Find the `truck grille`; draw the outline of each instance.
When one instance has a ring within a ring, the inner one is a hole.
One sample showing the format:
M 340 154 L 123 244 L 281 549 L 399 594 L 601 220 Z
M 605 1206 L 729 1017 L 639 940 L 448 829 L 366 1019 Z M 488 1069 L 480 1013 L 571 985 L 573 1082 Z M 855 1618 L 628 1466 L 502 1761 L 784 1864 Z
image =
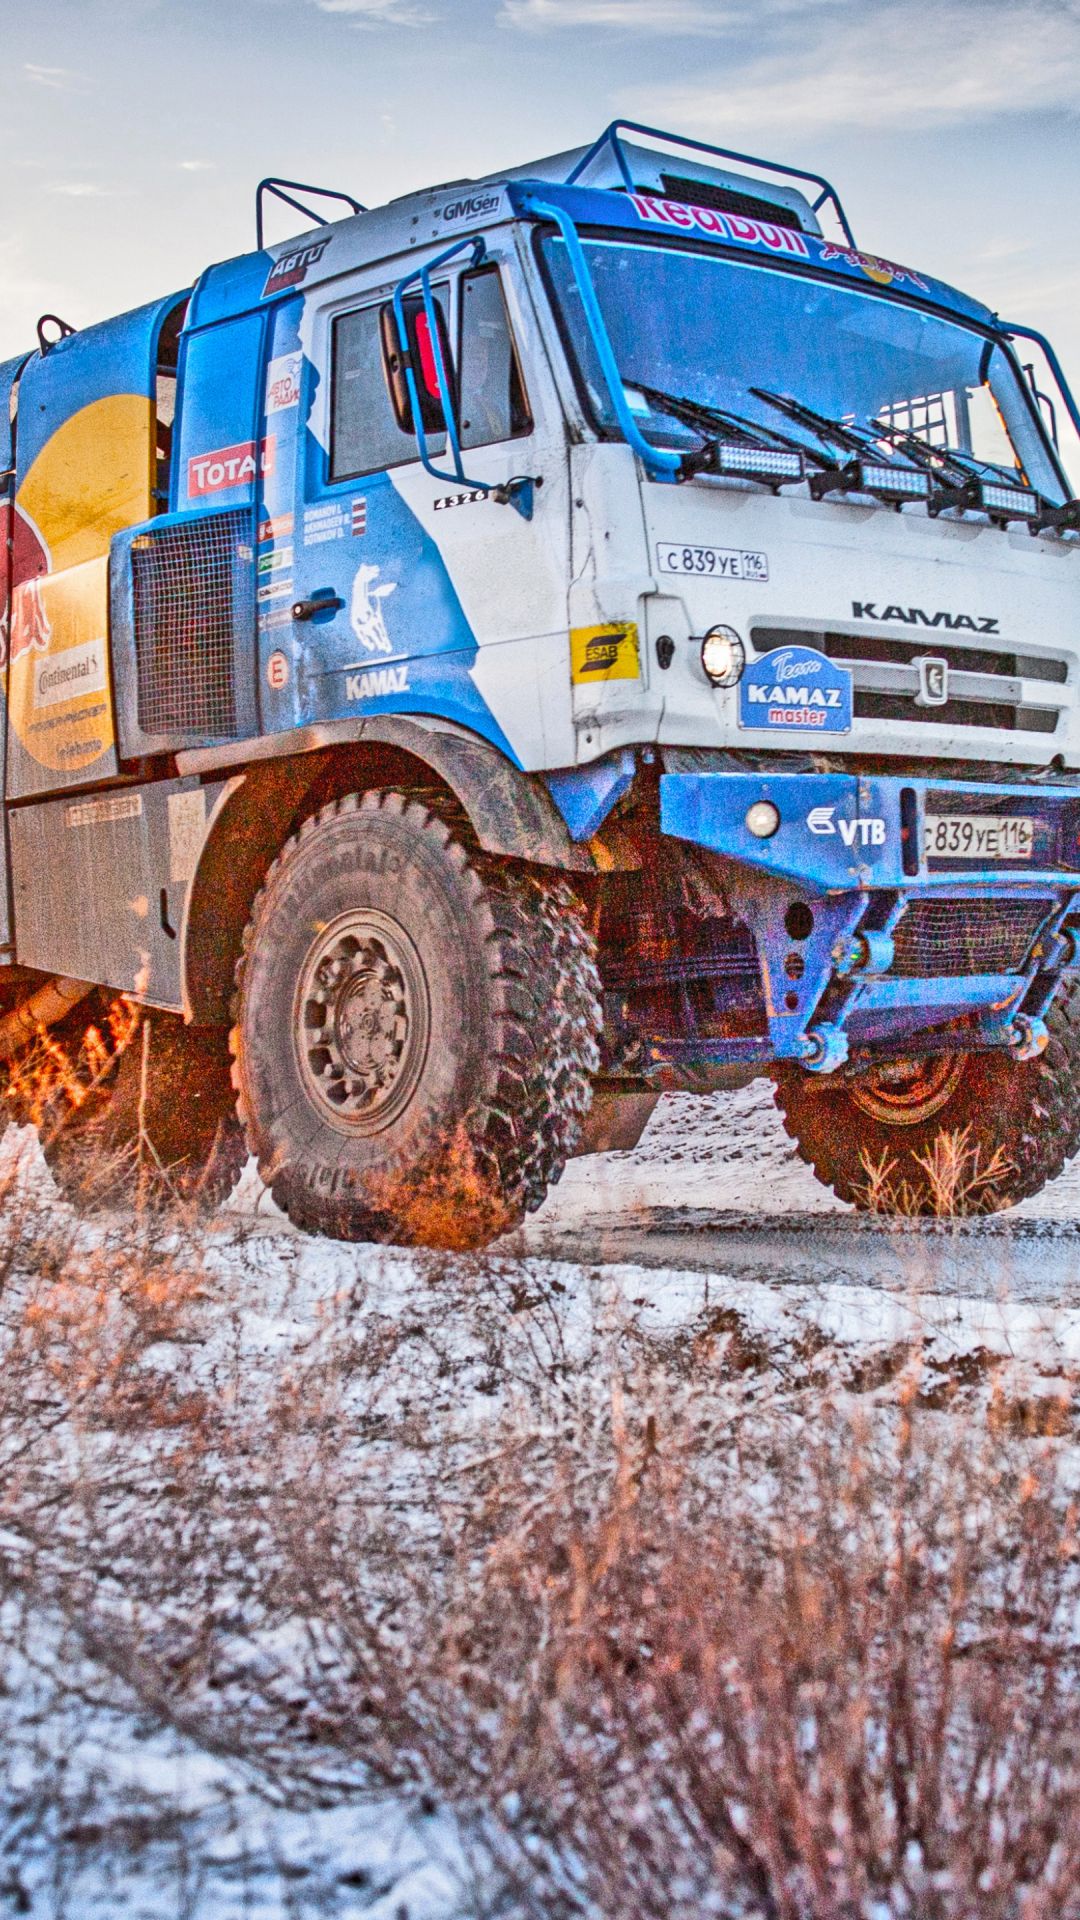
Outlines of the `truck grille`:
M 893 934 L 894 958 L 890 972 L 903 977 L 954 977 L 973 974 L 1005 974 L 1023 972 L 1035 936 L 1054 908 L 1048 900 L 934 899 L 910 901 Z
M 236 651 L 250 623 L 254 594 L 254 568 L 249 509 L 195 517 L 183 524 L 150 529 L 134 540 L 131 553 L 138 726 L 142 733 L 163 742 L 208 743 L 237 736 Z
M 857 718 L 898 721 L 907 726 L 976 727 L 1053 735 L 1066 702 L 1064 691 L 1068 678 L 1068 661 L 1059 657 L 1039 655 L 1006 646 L 968 645 L 928 628 L 917 640 L 875 634 L 756 627 L 751 633 L 752 647 L 764 655 L 782 647 L 808 645 L 850 668 L 853 676 L 853 711 Z M 930 654 L 947 662 L 950 672 L 949 700 L 942 706 L 916 705 L 919 680 L 916 658 Z M 1032 697 L 1032 681 L 1047 689 L 1045 698 Z M 1059 698 L 1049 691 L 1057 686 L 1063 690 Z

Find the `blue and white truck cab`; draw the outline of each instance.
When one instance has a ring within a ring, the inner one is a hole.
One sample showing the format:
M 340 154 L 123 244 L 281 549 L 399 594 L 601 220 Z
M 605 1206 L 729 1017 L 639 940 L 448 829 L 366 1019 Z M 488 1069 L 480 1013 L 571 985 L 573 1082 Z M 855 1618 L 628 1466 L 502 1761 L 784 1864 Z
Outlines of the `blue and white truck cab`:
M 942 1133 L 963 1149 L 969 1205 L 1000 1208 L 1038 1189 L 1080 1145 L 1080 709 L 1080 517 L 1057 441 L 1080 417 L 1050 343 L 924 274 L 858 250 L 834 189 L 816 176 L 619 123 L 588 148 L 480 181 L 443 186 L 264 245 L 267 195 L 309 212 L 314 187 L 262 182 L 257 251 L 206 271 L 192 290 L 82 333 L 42 323 L 38 351 L 0 368 L 6 575 L 4 785 L 6 852 L 0 1054 L 17 1068 L 43 1025 L 75 1039 L 117 993 L 150 1010 L 149 1050 L 115 1047 L 89 1098 L 42 1128 L 53 1171 L 70 1192 L 88 1140 L 131 1146 L 136 1112 L 171 1183 L 210 1196 L 229 1188 L 247 1149 L 297 1222 L 336 1235 L 481 1242 L 539 1203 L 571 1152 L 632 1144 L 663 1089 L 717 1090 L 771 1073 L 788 1128 L 821 1176 L 855 1204 L 933 1205 L 926 1161 Z M 1034 342 L 1048 394 L 1022 358 Z

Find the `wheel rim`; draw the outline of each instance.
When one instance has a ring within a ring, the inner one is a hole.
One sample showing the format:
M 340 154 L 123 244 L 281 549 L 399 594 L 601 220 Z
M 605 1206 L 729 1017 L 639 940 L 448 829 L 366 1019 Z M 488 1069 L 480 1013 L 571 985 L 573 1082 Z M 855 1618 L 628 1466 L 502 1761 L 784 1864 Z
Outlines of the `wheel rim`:
M 425 974 L 415 946 L 398 923 L 373 909 L 345 913 L 320 931 L 305 960 L 296 1000 L 293 1027 L 296 1058 L 305 1090 L 320 1116 L 341 1132 L 368 1136 L 385 1130 L 401 1115 L 415 1092 L 427 1058 L 430 1028 L 430 1005 Z
M 932 1117 L 944 1107 L 960 1082 L 966 1062 L 965 1054 L 949 1052 L 921 1058 L 907 1058 L 885 1063 L 851 1082 L 849 1089 L 854 1105 L 874 1119 L 894 1127 L 912 1126 Z

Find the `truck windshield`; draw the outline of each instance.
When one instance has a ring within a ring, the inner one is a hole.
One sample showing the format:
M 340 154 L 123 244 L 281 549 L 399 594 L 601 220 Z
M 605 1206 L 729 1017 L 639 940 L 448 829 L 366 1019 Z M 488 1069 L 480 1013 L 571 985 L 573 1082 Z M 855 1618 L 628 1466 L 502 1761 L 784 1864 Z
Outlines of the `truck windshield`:
M 663 394 L 713 407 L 834 458 L 839 444 L 820 429 L 777 409 L 775 399 L 788 399 L 828 421 L 870 433 L 890 459 L 919 442 L 943 456 L 950 450 L 1032 488 L 1054 505 L 1067 497 L 1021 379 L 1007 351 L 974 328 L 859 288 L 677 247 L 583 236 L 589 266 L 631 408 L 642 432 L 655 445 L 689 451 L 702 444 L 707 430 L 663 411 Z M 618 432 L 615 415 L 596 356 L 565 245 L 554 233 L 541 241 L 550 286 L 596 426 L 607 435 Z

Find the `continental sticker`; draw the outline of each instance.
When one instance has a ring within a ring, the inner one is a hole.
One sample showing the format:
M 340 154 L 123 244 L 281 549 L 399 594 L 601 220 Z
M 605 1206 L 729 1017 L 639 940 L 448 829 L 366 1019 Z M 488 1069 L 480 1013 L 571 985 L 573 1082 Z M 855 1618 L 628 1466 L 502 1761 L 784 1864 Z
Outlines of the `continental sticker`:
M 640 656 L 638 628 L 632 621 L 572 629 L 570 634 L 571 652 L 571 679 L 574 684 L 588 684 L 600 681 L 640 679 Z

